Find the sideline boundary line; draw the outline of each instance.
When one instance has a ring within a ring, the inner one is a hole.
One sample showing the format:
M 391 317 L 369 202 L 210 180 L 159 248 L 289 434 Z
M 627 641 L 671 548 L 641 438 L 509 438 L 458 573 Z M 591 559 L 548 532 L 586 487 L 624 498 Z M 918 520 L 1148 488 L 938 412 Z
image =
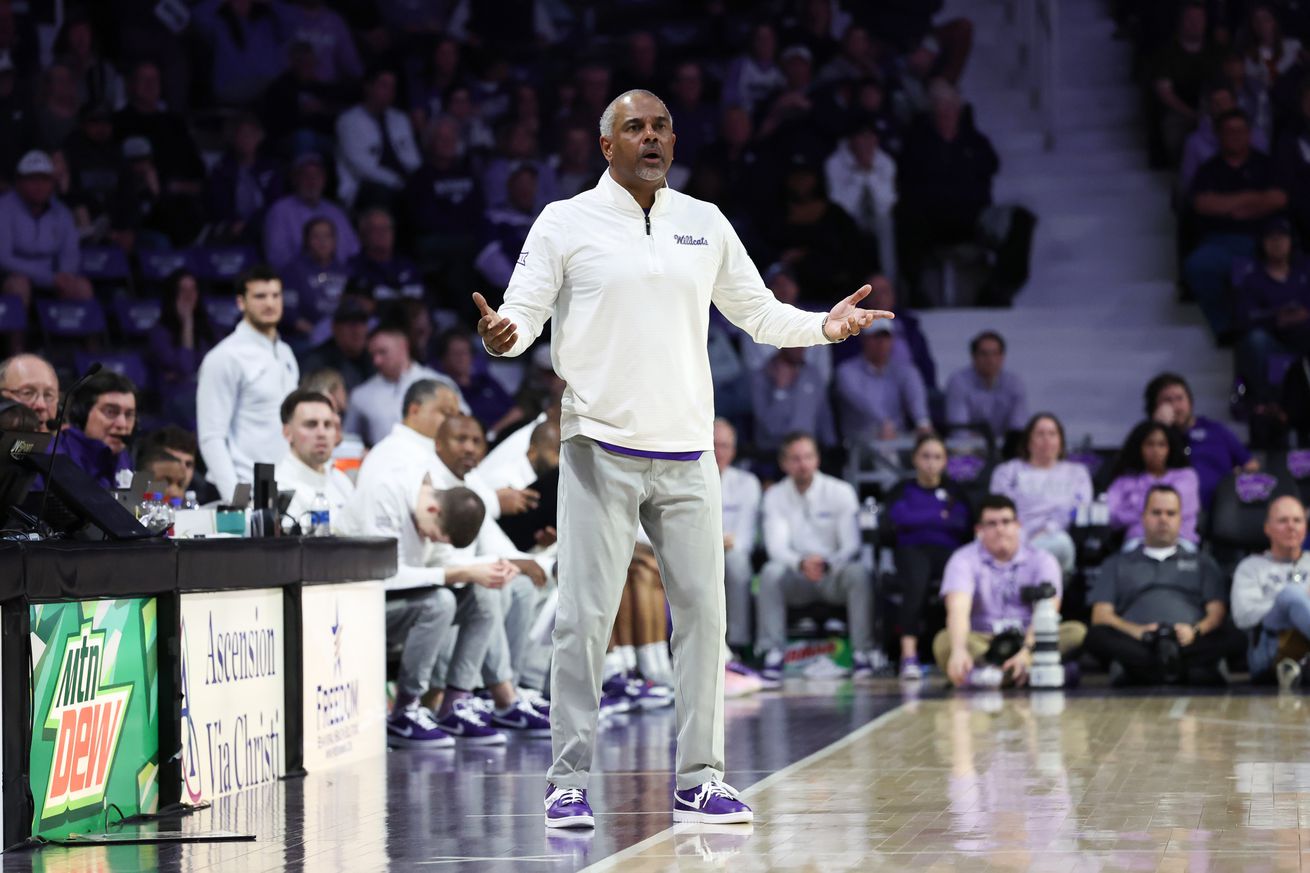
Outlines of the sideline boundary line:
M 903 702 L 830 744 L 819 749 L 809 755 L 778 770 L 742 791 L 742 798 L 748 799 L 796 772 L 864 738 L 894 718 L 908 711 Z M 617 868 L 620 864 L 673 835 L 702 825 L 679 825 L 675 824 L 582 869 L 579 873 L 599 873 Z

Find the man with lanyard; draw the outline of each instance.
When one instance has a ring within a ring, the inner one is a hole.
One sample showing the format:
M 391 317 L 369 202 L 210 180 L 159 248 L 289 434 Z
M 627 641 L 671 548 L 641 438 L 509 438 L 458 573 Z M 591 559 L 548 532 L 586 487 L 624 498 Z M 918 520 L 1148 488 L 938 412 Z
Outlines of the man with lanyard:
M 568 385 L 562 401 L 559 512 L 559 598 L 552 669 L 553 754 L 544 804 L 546 827 L 595 827 L 586 797 L 605 656 L 640 521 L 655 547 L 672 612 L 678 734 L 674 821 L 748 822 L 753 812 L 723 780 L 724 561 L 720 483 L 713 456 L 713 394 L 707 347 L 710 302 L 757 341 L 788 348 L 840 341 L 892 313 L 856 308 L 869 289 L 866 285 L 822 315 L 781 304 L 769 292 L 733 229 L 717 208 L 670 189 L 665 182 L 675 144 L 670 114 L 660 98 L 639 89 L 616 97 L 600 118 L 600 147 L 609 166 L 594 189 L 547 206 L 530 232 L 498 313 L 477 293 L 479 334 L 492 355 L 522 355 L 555 316 L 551 346 L 554 369 Z

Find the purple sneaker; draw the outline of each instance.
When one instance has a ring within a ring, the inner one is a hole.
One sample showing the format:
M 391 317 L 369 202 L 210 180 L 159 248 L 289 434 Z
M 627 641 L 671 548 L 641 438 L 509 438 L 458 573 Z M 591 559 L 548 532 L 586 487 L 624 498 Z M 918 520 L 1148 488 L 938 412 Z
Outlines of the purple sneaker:
M 628 677 L 623 690 L 632 703 L 633 707 L 644 711 L 662 708 L 675 704 L 674 695 L 672 688 L 637 677 Z
M 493 712 L 489 720 L 494 727 L 519 733 L 524 736 L 534 738 L 549 738 L 551 734 L 550 721 L 539 713 L 520 696 L 507 713 Z
M 392 748 L 419 748 L 428 749 L 451 748 L 455 745 L 455 740 L 438 726 L 429 709 L 417 705 L 393 713 L 387 720 L 387 745 Z
M 454 737 L 459 742 L 473 746 L 502 745 L 507 741 L 504 734 L 488 726 L 476 709 L 465 701 L 459 701 L 452 708 L 450 713 L 436 722 L 437 727 Z
M 545 811 L 544 820 L 546 828 L 595 828 L 594 814 L 587 800 L 585 789 L 558 788 L 549 783 L 544 800 Z
M 683 791 L 676 791 L 673 815 L 675 823 L 695 823 L 728 824 L 753 822 L 753 813 L 749 806 L 740 800 L 737 791 L 720 780 L 711 780 L 694 788 Z

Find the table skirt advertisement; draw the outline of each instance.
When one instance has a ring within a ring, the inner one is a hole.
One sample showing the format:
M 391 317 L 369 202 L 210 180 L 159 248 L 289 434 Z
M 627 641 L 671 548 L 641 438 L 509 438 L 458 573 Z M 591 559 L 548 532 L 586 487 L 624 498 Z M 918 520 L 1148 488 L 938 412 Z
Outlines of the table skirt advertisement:
M 30 783 L 34 803 L 33 834 L 46 837 L 103 832 L 107 821 L 158 809 L 158 709 L 156 601 L 152 598 L 131 598 L 33 605 L 30 609 L 33 674 L 33 724 L 30 758 Z

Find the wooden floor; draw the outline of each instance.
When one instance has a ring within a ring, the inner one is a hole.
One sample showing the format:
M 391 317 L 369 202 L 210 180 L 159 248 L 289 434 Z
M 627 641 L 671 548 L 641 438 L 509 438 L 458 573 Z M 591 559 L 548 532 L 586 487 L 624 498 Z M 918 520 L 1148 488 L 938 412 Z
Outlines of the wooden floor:
M 916 871 L 1278 871 L 1310 869 L 1310 707 L 1306 697 L 1267 694 L 1122 696 L 1108 692 L 942 695 L 903 699 L 893 682 L 861 687 L 832 682 L 728 704 L 729 776 L 757 810 L 755 826 L 672 826 L 669 808 L 673 713 L 649 713 L 608 727 L 592 795 L 599 816 L 596 832 L 546 832 L 540 822 L 540 796 L 549 743 L 521 742 L 497 752 L 391 753 L 377 761 L 237 795 L 173 826 L 183 829 L 229 828 L 257 833 L 256 843 L 150 847 L 48 848 L 0 856 L 0 871 L 282 870 L 587 871 Z

